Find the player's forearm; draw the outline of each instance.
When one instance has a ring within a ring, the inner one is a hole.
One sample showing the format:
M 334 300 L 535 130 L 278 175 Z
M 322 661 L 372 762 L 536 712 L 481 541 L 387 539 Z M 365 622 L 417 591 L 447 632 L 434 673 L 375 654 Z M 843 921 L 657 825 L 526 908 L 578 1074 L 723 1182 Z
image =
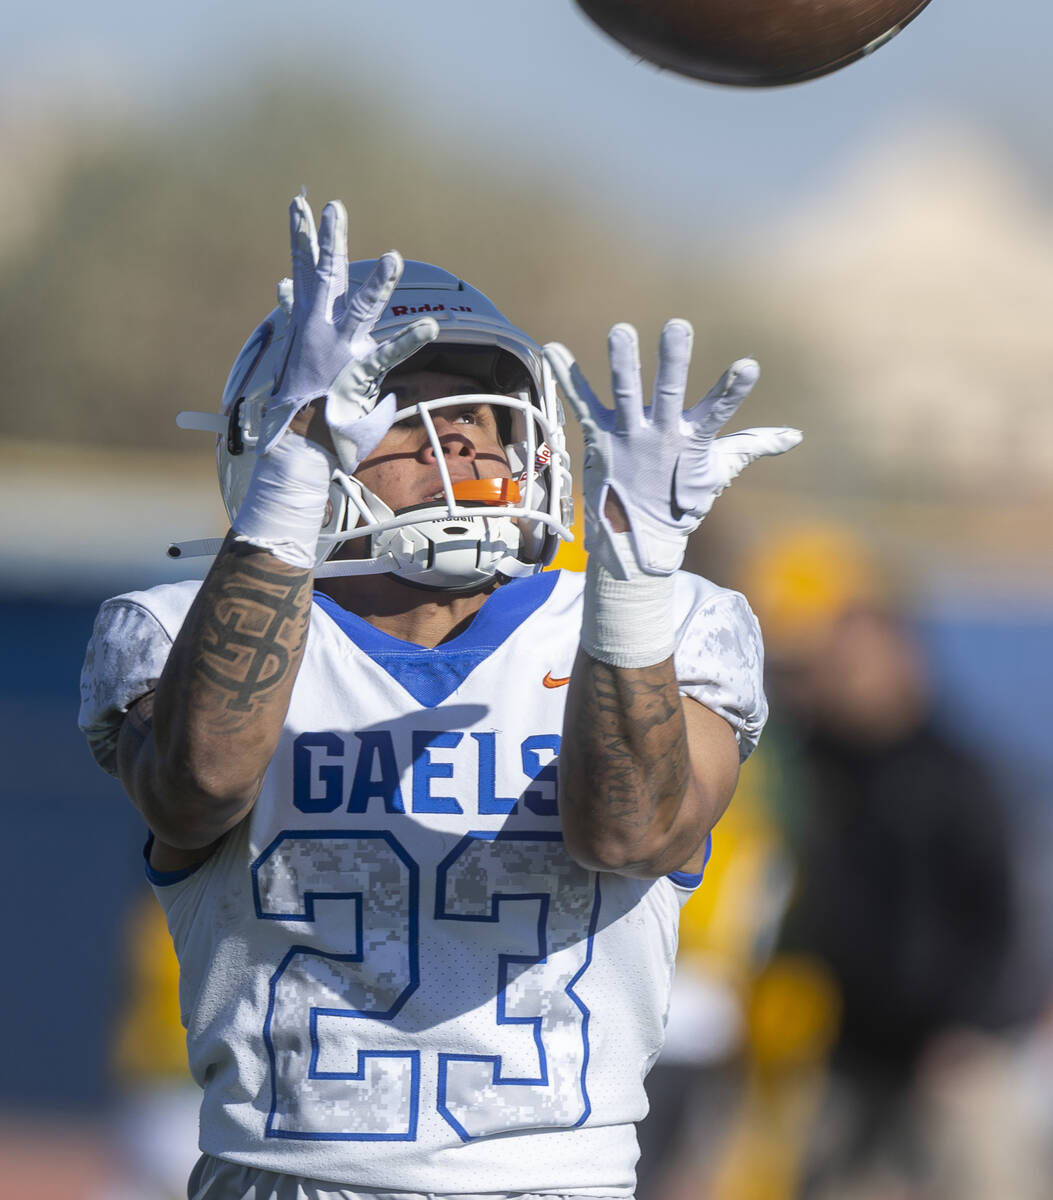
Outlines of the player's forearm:
M 569 687 L 560 760 L 560 812 L 567 851 L 585 867 L 653 878 L 681 867 L 705 834 L 691 818 L 693 783 L 686 726 L 672 659 L 641 668 L 617 668 L 598 661 L 580 650 Z
M 306 642 L 312 591 L 312 572 L 285 563 L 266 551 L 228 539 L 194 603 L 175 642 L 156 691 L 150 740 L 143 748 L 136 800 L 155 833 L 174 846 L 196 847 L 210 843 L 242 819 L 254 803 L 279 738 Z

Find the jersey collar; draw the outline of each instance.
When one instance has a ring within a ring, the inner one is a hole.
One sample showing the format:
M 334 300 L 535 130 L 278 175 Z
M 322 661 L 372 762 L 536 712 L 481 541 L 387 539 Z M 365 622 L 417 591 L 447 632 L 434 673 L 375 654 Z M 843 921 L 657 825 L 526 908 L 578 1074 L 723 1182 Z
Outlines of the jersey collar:
M 314 601 L 355 645 L 393 678 L 422 705 L 433 708 L 449 697 L 467 678 L 475 668 L 501 646 L 550 596 L 558 579 L 558 571 L 551 571 L 508 582 L 497 589 L 487 598 L 466 629 L 455 638 L 431 648 L 399 639 L 377 628 L 366 620 L 342 608 L 328 596 L 315 592 Z

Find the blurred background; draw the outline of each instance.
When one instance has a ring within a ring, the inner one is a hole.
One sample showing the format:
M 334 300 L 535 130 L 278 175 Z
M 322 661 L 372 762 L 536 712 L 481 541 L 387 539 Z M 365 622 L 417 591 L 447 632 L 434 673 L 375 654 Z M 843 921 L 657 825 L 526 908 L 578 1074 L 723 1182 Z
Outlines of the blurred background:
M 182 1168 L 160 1163 L 186 1119 L 169 1018 L 172 984 L 141 873 L 142 826 L 117 785 L 95 767 L 75 727 L 79 667 L 97 604 L 108 595 L 183 575 L 163 557 L 168 541 L 224 532 L 209 437 L 175 429 L 179 409 L 216 407 L 230 365 L 287 271 L 286 203 L 296 191 L 349 204 L 353 258 L 395 248 L 463 274 L 539 340 L 564 340 L 601 384 L 608 325 L 631 319 L 649 348 L 667 316 L 689 316 L 697 329 L 693 389 L 700 395 L 733 357 L 757 356 L 764 372 L 741 423 L 799 425 L 807 439 L 792 455 L 758 465 L 720 501 L 691 548 L 691 568 L 751 595 L 770 644 L 771 731 L 718 835 L 708 895 L 687 918 L 669 1051 L 651 1086 L 663 1129 L 646 1133 L 640 1197 L 1024 1197 L 1053 1195 L 1053 1036 L 1046 1029 L 1052 957 L 1053 746 L 1047 681 L 1053 654 L 1053 426 L 1051 312 L 1053 308 L 1053 10 L 1040 1 L 935 0 L 898 40 L 841 73 L 784 90 L 740 91 L 690 82 L 640 63 L 590 25 L 569 0 L 401 0 L 139 4 L 8 6 L 0 48 L 0 373 L 2 783 L 9 828 L 0 855 L 9 911 L 0 1025 L 9 1032 L 0 1077 L 0 1196 L 161 1200 Z

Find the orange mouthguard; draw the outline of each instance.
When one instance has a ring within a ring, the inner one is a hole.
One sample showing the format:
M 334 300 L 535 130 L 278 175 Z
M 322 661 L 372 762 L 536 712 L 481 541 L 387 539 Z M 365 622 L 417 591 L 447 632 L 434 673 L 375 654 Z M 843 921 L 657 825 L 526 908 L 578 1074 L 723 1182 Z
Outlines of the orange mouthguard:
M 474 479 L 458 481 L 452 485 L 452 494 L 457 501 L 472 501 L 483 504 L 497 506 L 518 504 L 521 498 L 520 485 L 515 479 L 503 478 Z

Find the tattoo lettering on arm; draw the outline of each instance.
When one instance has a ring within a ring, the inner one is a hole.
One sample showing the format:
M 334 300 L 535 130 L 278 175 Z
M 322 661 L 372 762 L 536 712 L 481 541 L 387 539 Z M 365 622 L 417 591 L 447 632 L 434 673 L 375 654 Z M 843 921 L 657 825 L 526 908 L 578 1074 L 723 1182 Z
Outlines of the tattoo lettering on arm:
M 309 618 L 309 605 L 305 605 L 305 591 L 309 592 L 311 573 L 289 568 L 297 573 L 291 576 L 278 569 L 286 564 L 266 565 L 251 559 L 239 558 L 239 579 L 230 581 L 213 607 L 203 613 L 200 648 L 195 660 L 196 670 L 229 695 L 226 706 L 231 712 L 252 713 L 260 698 L 286 679 L 292 662 L 297 662 L 306 640 Z
M 309 624 L 312 573 L 284 563 L 257 548 L 230 540 L 203 588 L 202 603 L 195 605 L 188 618 L 187 659 L 189 681 L 195 688 L 194 702 L 207 705 L 211 718 L 220 722 L 220 730 L 227 733 L 244 728 L 262 709 L 287 696 L 305 646 Z
M 159 841 L 190 852 L 213 844 L 251 811 L 280 738 L 292 691 L 306 645 L 310 620 L 313 572 L 284 563 L 266 550 L 227 538 L 175 639 L 157 687 L 151 725 L 143 724 L 141 736 L 130 728 L 127 744 L 132 761 L 121 779 Z

